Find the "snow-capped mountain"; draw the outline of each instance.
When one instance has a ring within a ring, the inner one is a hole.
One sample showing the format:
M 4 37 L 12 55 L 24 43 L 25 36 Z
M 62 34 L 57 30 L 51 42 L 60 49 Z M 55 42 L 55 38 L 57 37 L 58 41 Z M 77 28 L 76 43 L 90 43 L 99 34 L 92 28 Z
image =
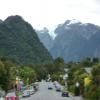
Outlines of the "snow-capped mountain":
M 68 20 L 64 23 L 59 25 L 58 26 L 55 30 L 55 34 L 59 34 L 66 33 L 67 35 L 68 31 L 74 31 L 75 35 L 77 33 L 78 34 L 79 32 L 79 34 L 87 39 L 88 39 L 93 35 L 99 30 L 100 30 L 100 27 L 96 25 L 89 23 L 83 23 L 77 20 L 73 19 L 74 20 Z
M 60 56 L 60 57 L 64 58 L 65 61 L 79 60 L 84 58 L 85 57 L 90 57 L 99 56 L 100 58 L 100 45 L 99 47 L 100 39 L 100 27 L 96 25 L 89 23 L 82 23 L 74 19 L 75 20 L 68 20 L 64 23 L 59 25 L 58 26 L 55 30 L 56 37 L 53 43 L 53 46 L 51 50 L 50 51 L 53 57 L 55 58 Z

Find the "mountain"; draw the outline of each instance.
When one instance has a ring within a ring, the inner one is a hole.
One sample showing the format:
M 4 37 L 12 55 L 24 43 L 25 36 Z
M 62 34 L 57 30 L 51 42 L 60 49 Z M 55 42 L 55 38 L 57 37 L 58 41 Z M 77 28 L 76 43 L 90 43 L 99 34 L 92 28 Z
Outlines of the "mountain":
M 92 56 L 99 57 L 100 59 L 100 30 L 96 32 L 97 33 L 92 36 L 87 44 L 87 50 L 89 46 L 91 49 L 90 50 L 91 54 L 93 54 Z M 94 52 L 95 53 L 93 53 L 93 52 Z
M 100 27 L 96 25 L 90 23 L 86 23 L 86 24 L 80 22 L 76 20 L 67 20 L 65 23 L 61 24 L 59 24 L 57 28 L 55 30 L 56 37 L 54 41 L 53 47 L 50 49 L 51 55 L 52 53 L 53 58 L 61 57 L 64 58 L 65 61 L 78 61 L 85 58 L 86 57 L 97 57 L 99 56 L 100 58 L 100 45 L 99 47 L 100 39 Z
M 42 63 L 51 62 L 52 60 L 52 58 L 48 51 L 43 45 L 40 41 L 35 31 L 29 23 L 25 21 L 24 20 L 23 18 L 17 15 L 15 16 L 11 16 L 6 19 L 6 20 L 1 23 L 0 24 L 0 56 L 8 57 L 9 58 L 14 59 L 18 62 L 23 64 L 27 64 Z
M 49 51 L 51 49 L 53 44 L 53 40 L 51 36 L 49 34 L 49 30 L 46 28 L 42 29 L 44 30 L 38 30 L 36 31 L 40 40 Z
M 4 21 L 0 20 L 0 24 L 1 23 Z

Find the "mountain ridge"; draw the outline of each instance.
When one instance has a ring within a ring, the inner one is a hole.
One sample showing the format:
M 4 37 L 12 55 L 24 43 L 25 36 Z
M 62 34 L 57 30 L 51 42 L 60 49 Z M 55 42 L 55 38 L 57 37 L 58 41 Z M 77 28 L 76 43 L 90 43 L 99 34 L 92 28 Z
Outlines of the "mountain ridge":
M 50 52 L 54 59 L 58 57 L 60 57 L 64 58 L 65 61 L 78 61 L 87 57 L 100 57 L 100 45 L 99 47 L 100 39 L 100 26 L 89 23 L 82 23 L 78 21 L 70 22 L 72 20 L 66 20 L 68 21 L 64 21 L 66 22 L 62 24 L 59 24 L 57 28 L 56 27 L 55 32 L 56 36 L 53 42 L 53 45 L 51 49 L 50 48 Z
M 48 50 L 48 51 L 52 48 L 53 42 L 53 38 L 50 36 L 49 31 L 45 26 L 42 30 L 38 30 L 36 31 L 38 36 L 40 40 Z
M 28 22 L 24 21 L 24 20 L 21 16 L 17 15 L 15 16 L 11 16 L 6 19 L 6 20 L 1 23 L 0 24 L 0 56 L 4 56 L 15 59 L 17 61 L 20 63 L 27 64 L 41 63 L 50 62 L 48 61 L 52 62 L 52 58 L 48 51 L 43 45 L 40 41 L 35 31 L 32 26 Z

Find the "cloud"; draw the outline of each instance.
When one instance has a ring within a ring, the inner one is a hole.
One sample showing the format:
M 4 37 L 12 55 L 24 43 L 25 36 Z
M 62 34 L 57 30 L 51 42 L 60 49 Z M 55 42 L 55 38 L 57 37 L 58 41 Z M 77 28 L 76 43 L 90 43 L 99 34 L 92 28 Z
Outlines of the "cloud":
M 63 22 L 68 19 L 77 19 L 84 22 L 89 22 L 94 23 L 100 25 L 100 22 L 98 21 L 100 17 L 100 12 L 99 10 L 100 8 L 99 4 L 100 0 L 1 0 L 0 3 L 0 19 L 4 19 L 8 16 L 13 15 L 21 15 L 26 20 L 30 22 L 33 26 L 33 27 L 37 28 L 46 26 L 51 28 L 56 25 Z
M 100 3 L 100 0 L 95 0 L 95 1 Z

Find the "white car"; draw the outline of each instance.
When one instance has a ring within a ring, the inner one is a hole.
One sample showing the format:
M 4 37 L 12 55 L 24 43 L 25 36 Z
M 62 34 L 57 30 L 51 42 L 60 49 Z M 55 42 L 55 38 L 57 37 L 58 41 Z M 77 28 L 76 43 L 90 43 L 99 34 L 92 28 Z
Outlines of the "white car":
M 33 90 L 28 90 L 30 94 L 31 95 L 35 93 L 35 91 Z
M 56 84 L 56 91 L 60 91 L 59 92 L 61 91 L 61 86 L 58 84 Z
M 30 92 L 30 96 L 31 95 L 35 93 L 34 87 L 33 89 L 33 86 L 30 86 L 29 90 L 28 91 Z
M 25 92 L 24 90 L 22 96 L 25 97 L 30 97 L 30 91 L 29 90 L 25 90 Z
M 53 89 L 53 84 L 51 83 L 48 84 L 48 89 Z

